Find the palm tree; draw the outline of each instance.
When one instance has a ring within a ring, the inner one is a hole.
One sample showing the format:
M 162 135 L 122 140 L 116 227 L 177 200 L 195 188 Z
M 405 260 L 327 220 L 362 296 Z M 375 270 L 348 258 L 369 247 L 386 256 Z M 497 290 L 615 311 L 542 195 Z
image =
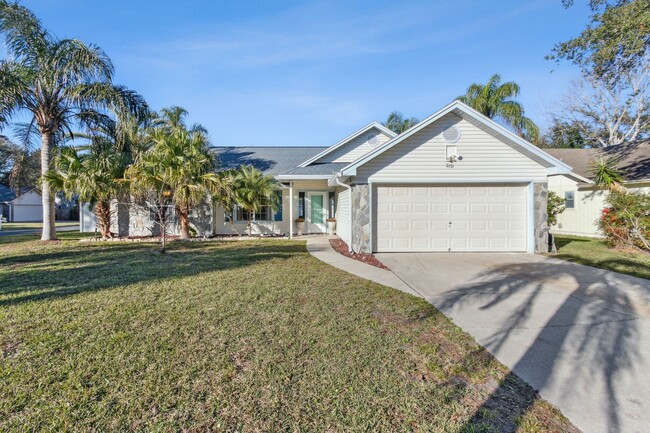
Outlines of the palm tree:
M 173 129 L 158 127 L 150 130 L 148 135 L 151 147 L 139 155 L 126 173 L 126 178 L 131 184 L 131 190 L 134 195 L 148 194 L 148 199 L 153 201 L 152 205 L 157 206 L 173 205 L 179 218 L 181 238 L 190 238 L 189 215 L 192 207 L 197 205 L 206 195 L 208 191 L 214 196 L 219 196 L 222 192 L 222 180 L 215 172 L 215 159 L 208 150 L 209 143 L 205 133 L 188 131 L 181 127 Z M 161 233 L 164 237 L 164 226 Z
M 229 170 L 224 170 L 219 172 L 218 175 L 220 179 L 220 184 L 221 190 L 212 196 L 216 206 L 220 206 L 224 211 L 224 214 L 229 216 L 229 219 L 232 230 L 239 235 L 241 234 L 238 231 L 234 222 L 234 214 L 237 203 L 237 195 L 236 186 L 238 170 L 231 169 Z
M 615 160 L 611 158 L 609 160 L 603 157 L 598 160 L 592 162 L 591 173 L 594 177 L 595 184 L 609 190 L 615 190 L 620 191 L 626 189 L 621 185 L 624 180 L 621 172 L 617 169 Z
M 69 199 L 77 195 L 80 201 L 87 202 L 94 209 L 102 239 L 112 238 L 111 229 L 111 200 L 115 198 L 121 186 L 117 179 L 122 178 L 128 160 L 125 154 L 117 150 L 111 141 L 105 140 L 95 142 L 89 146 L 87 152 L 81 153 L 74 147 L 63 147 L 55 161 L 54 168 L 45 175 L 45 180 L 55 188 L 64 192 Z
M 263 206 L 268 205 L 273 210 L 277 210 L 279 204 L 277 200 L 277 191 L 279 191 L 279 187 L 273 176 L 266 176 L 259 170 L 252 166 L 241 166 L 235 176 L 235 195 L 237 204 L 248 214 L 248 235 L 252 236 L 252 223 L 255 213 L 259 212 Z
M 0 31 L 4 36 L 11 59 L 0 61 L 0 124 L 6 124 L 21 111 L 28 111 L 32 117 L 25 131 L 28 135 L 36 128 L 41 138 L 41 172 L 44 177 L 42 184 L 43 216 L 42 240 L 56 240 L 54 210 L 54 198 L 50 184 L 44 179 L 50 168 L 52 150 L 56 144 L 56 137 L 66 132 L 70 133 L 73 126 L 78 123 L 84 124 L 95 119 L 100 111 L 111 107 L 117 113 L 140 113 L 148 110 L 141 96 L 134 92 L 112 83 L 113 65 L 105 53 L 97 46 L 87 45 L 76 39 L 57 39 L 42 27 L 41 23 L 30 10 L 16 3 L 0 0 Z
M 519 85 L 512 81 L 501 84 L 501 76 L 494 73 L 486 84 L 474 83 L 467 88 L 466 94 L 458 97 L 457 99 L 473 108 L 491 119 L 500 120 L 510 127 L 515 129 L 516 132 L 533 143 L 538 142 L 539 138 L 539 129 L 531 119 L 525 117 L 523 105 L 513 99 L 519 95 L 520 89 Z
M 404 118 L 402 113 L 398 111 L 392 111 L 389 115 L 386 121 L 381 123 L 385 126 L 394 132 L 400 134 L 405 131 L 416 125 L 420 121 L 414 117 L 408 118 Z

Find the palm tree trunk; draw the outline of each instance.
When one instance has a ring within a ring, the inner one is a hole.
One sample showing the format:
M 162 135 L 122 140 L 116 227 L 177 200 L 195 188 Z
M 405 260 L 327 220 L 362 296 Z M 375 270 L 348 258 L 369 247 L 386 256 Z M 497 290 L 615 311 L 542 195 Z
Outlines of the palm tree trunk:
M 252 224 L 253 212 L 249 212 L 248 225 L 248 234 L 250 238 L 252 235 Z
M 177 206 L 177 212 L 179 216 L 180 226 L 180 239 L 190 239 L 189 222 L 189 206 Z
M 42 199 L 43 221 L 41 241 L 56 240 L 55 209 L 54 195 L 52 193 L 49 183 L 43 179 L 41 189 Z M 50 152 L 53 146 L 54 135 L 48 131 L 41 134 L 41 173 L 44 179 L 50 168 Z
M 96 216 L 102 239 L 107 239 L 112 237 L 111 230 L 110 232 L 111 224 L 111 216 L 110 203 L 107 201 L 101 201 L 96 204 L 95 209 Z

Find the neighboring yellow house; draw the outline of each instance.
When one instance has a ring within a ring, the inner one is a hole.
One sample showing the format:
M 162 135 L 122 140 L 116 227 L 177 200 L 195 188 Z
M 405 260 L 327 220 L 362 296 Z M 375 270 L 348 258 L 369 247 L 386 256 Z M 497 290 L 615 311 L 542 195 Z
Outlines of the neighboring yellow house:
M 564 212 L 558 216 L 558 224 L 551 228 L 551 233 L 597 237 L 602 235 L 598 229 L 597 222 L 606 206 L 605 200 L 608 193 L 595 185 L 591 171 L 594 162 L 602 158 L 614 160 L 617 168 L 625 179 L 624 185 L 630 190 L 650 193 L 650 139 L 629 144 L 624 144 L 602 149 L 545 149 L 545 151 L 570 166 L 573 170 L 571 174 L 548 176 L 548 189 L 566 200 L 565 204 L 566 208 Z

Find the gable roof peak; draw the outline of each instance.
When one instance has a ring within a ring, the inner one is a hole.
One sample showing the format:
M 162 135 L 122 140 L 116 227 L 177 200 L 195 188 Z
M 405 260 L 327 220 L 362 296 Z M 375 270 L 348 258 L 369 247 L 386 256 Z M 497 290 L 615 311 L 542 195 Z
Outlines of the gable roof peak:
M 329 147 L 322 152 L 307 160 L 300 164 L 299 167 L 305 167 L 320 159 L 326 155 L 341 147 L 350 141 L 356 138 L 366 132 L 374 128 L 377 129 L 392 139 L 397 136 L 397 134 L 377 121 L 373 121 Z

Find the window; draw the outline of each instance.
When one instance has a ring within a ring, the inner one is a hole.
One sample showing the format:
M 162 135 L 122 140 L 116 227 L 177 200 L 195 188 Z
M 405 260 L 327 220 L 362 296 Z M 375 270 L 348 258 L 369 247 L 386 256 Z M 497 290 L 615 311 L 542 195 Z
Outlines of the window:
M 282 191 L 277 191 L 276 194 L 277 195 L 276 199 L 277 205 L 277 209 L 274 216 L 274 221 L 282 221 L 283 219 L 282 198 Z
M 305 192 L 299 192 L 298 205 L 298 218 L 305 218 Z
M 565 192 L 565 208 L 570 209 L 576 208 L 575 207 L 575 195 L 574 191 L 569 191 Z
M 261 206 L 260 210 L 253 215 L 253 221 L 271 221 L 272 211 L 270 205 L 267 203 Z M 249 217 L 249 212 L 243 210 L 240 206 L 236 206 L 236 221 L 248 221 Z
M 328 200 L 329 206 L 329 217 L 331 218 L 335 218 L 336 212 L 335 192 L 333 191 L 329 191 L 329 197 L 328 195 L 329 201 Z

